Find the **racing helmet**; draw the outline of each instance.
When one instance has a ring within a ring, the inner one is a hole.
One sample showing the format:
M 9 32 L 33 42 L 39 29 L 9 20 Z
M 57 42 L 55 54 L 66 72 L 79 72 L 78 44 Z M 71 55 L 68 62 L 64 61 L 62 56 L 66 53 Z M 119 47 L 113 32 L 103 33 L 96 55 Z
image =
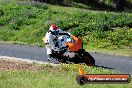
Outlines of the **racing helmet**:
M 53 35 L 58 35 L 59 31 L 58 27 L 54 24 L 52 24 L 49 29 L 49 30 L 52 34 Z

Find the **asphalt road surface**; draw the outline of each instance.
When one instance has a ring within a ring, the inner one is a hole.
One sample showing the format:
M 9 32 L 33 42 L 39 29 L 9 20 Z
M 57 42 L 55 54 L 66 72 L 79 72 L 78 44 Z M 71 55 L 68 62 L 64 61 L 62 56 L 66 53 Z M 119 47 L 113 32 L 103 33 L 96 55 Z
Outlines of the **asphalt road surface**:
M 0 56 L 7 56 L 19 58 L 34 60 L 46 62 L 48 61 L 47 58 L 46 51 L 45 47 L 29 46 L 25 45 L 11 44 L 0 43 Z M 109 69 L 118 71 L 122 73 L 131 74 L 132 74 L 132 57 L 118 56 L 109 55 L 98 53 L 90 53 L 95 59 L 95 63 L 97 67 L 100 67 Z M 51 62 L 56 63 L 58 62 L 54 60 Z

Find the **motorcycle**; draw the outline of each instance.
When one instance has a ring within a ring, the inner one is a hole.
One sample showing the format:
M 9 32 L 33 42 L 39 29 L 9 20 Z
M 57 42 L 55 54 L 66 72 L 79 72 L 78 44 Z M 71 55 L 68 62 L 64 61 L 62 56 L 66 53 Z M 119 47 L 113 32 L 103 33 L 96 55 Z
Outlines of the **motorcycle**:
M 65 35 L 61 35 L 63 36 L 59 36 L 58 39 L 58 44 L 57 44 L 60 49 L 60 51 L 54 51 L 53 49 L 53 53 L 52 57 L 56 59 L 58 61 L 63 63 L 67 63 L 71 62 L 75 64 L 84 63 L 88 66 L 93 66 L 95 65 L 95 61 L 93 57 L 87 52 L 86 51 L 83 47 L 83 44 L 82 39 L 79 38 L 73 35 L 69 36 Z

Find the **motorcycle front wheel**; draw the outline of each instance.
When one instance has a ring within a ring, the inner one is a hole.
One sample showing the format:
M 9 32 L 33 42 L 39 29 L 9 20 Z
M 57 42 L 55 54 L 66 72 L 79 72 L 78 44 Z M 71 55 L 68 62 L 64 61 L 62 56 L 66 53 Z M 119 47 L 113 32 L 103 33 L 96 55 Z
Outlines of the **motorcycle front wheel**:
M 93 57 L 87 52 L 83 49 L 80 49 L 77 53 L 87 66 L 94 66 L 95 65 L 95 61 Z

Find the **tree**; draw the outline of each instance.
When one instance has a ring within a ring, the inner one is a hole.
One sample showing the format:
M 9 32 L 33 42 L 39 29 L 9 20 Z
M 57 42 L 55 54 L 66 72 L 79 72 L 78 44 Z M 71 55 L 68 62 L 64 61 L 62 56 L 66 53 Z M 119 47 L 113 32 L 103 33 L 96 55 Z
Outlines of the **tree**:
M 116 10 L 119 11 L 124 11 L 125 3 L 126 0 L 116 0 Z

